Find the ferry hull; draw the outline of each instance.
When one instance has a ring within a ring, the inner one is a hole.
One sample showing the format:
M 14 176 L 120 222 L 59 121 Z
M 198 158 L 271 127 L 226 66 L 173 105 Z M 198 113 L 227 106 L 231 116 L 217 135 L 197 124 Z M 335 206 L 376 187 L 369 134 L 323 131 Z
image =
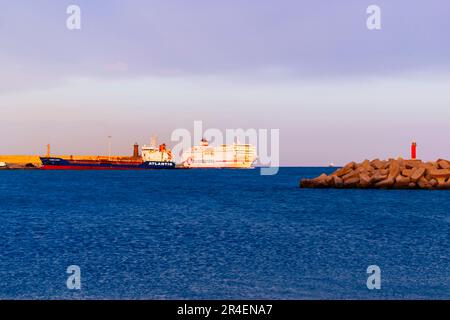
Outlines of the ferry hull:
M 183 164 L 188 168 L 209 169 L 254 169 L 253 164 L 252 162 L 243 163 L 239 163 L 230 161 L 231 162 L 224 162 L 218 161 L 214 163 L 199 163 Z

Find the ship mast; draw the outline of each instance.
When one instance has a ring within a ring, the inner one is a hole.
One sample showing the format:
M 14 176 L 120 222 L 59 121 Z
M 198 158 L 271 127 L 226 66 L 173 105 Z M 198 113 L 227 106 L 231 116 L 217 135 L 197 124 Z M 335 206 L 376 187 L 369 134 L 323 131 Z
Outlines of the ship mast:
M 152 135 L 150 145 L 151 147 L 156 149 L 157 147 L 157 137 L 156 135 Z

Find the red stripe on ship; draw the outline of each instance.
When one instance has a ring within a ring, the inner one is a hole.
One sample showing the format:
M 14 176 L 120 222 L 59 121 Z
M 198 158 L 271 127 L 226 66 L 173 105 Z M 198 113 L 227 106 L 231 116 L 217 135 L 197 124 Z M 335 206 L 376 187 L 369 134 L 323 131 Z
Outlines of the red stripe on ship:
M 55 165 L 45 165 L 40 168 L 43 170 L 94 170 L 150 170 L 140 167 L 133 168 L 131 167 L 127 168 L 121 167 L 112 167 L 92 166 L 75 166 Z

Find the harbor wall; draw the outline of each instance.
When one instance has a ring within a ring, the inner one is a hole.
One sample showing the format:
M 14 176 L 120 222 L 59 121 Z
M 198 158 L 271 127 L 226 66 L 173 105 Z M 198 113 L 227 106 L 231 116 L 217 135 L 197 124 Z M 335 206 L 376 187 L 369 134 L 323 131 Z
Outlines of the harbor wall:
M 41 164 L 41 162 L 39 158 L 39 156 L 25 155 L 0 155 L 0 162 L 4 162 L 8 164 L 21 164 L 25 165 L 30 163 L 33 164 Z

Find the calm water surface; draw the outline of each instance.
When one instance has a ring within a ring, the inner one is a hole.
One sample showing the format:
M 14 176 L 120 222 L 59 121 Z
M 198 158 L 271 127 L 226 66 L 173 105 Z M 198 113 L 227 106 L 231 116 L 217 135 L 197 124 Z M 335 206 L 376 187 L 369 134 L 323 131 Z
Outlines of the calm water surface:
M 298 182 L 301 177 L 313 177 L 330 168 L 282 168 L 276 176 L 260 176 L 259 170 L 190 170 L 127 172 L 84 172 L 0 171 L 0 298 L 25 299 L 33 298 L 48 299 L 185 299 L 329 299 L 450 298 L 450 191 L 316 190 L 298 189 Z M 373 264 L 380 266 L 382 273 L 382 290 L 369 291 L 366 286 L 366 267 Z M 66 286 L 66 268 L 73 264 L 81 266 L 82 288 L 79 292 L 68 290 Z

